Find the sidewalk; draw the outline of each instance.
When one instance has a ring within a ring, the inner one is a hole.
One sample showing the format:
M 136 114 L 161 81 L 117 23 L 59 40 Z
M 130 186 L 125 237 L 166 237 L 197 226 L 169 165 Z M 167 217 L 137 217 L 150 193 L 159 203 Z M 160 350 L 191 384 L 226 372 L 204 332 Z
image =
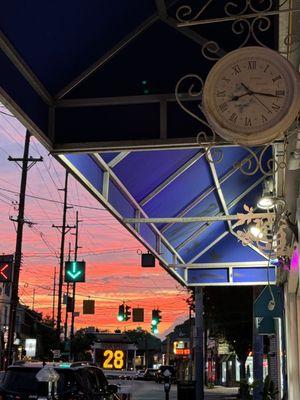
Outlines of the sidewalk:
M 220 386 L 216 386 L 212 389 L 208 389 L 206 387 L 204 391 L 205 393 L 205 397 L 204 395 L 205 400 L 235 400 L 237 397 L 238 392 L 238 388 L 231 388 Z

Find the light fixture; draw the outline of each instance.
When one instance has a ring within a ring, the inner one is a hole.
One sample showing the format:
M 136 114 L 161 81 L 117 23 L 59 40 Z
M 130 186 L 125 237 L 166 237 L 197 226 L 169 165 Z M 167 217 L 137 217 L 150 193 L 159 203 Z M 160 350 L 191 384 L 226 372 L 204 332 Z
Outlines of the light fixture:
M 260 228 L 255 225 L 251 225 L 250 228 L 250 232 L 254 237 L 258 239 L 262 239 L 263 238 L 263 234 Z
M 267 210 L 274 208 L 275 202 L 275 198 L 273 194 L 274 184 L 273 186 L 273 181 L 270 179 L 264 181 L 263 185 L 263 189 L 262 196 L 258 202 L 257 205 L 260 209 Z
M 274 197 L 270 196 L 267 196 L 263 194 L 262 198 L 258 201 L 257 206 L 261 209 L 266 210 L 270 210 L 268 209 L 274 208 L 275 202 Z

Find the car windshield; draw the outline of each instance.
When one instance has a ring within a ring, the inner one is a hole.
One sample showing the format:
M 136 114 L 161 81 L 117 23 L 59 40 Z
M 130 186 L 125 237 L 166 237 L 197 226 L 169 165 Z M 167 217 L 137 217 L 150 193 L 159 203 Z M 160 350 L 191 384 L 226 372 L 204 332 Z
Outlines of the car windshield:
M 43 394 L 47 394 L 47 383 L 42 382 L 38 382 L 35 375 L 39 372 L 40 368 L 25 368 L 23 369 L 19 368 L 17 369 L 9 369 L 6 373 L 3 381 L 2 386 L 5 390 L 20 393 L 37 393 L 41 395 Z M 76 385 L 75 378 L 72 371 L 56 370 L 60 376 L 57 389 L 58 393 L 67 392 L 72 386 Z

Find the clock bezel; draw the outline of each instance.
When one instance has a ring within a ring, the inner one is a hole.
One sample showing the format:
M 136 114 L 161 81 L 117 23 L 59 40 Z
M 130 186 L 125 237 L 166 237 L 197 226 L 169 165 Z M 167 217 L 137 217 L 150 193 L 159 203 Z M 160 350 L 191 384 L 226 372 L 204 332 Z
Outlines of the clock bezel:
M 261 145 L 272 142 L 286 131 L 291 125 L 298 115 L 300 108 L 300 82 L 299 75 L 291 63 L 274 50 L 267 48 L 254 46 L 234 50 L 226 55 L 213 66 L 208 75 L 204 85 L 202 99 L 203 110 L 208 122 L 219 136 L 230 142 L 250 146 Z M 240 60 L 248 57 L 255 60 L 257 58 L 266 60 L 266 62 L 275 65 L 283 73 L 284 78 L 288 85 L 289 107 L 287 112 L 283 114 L 280 120 L 275 122 L 270 128 L 250 132 L 242 128 L 239 133 L 223 125 L 218 121 L 222 121 L 222 114 L 215 106 L 216 101 L 215 96 L 215 89 L 218 85 L 221 70 Z

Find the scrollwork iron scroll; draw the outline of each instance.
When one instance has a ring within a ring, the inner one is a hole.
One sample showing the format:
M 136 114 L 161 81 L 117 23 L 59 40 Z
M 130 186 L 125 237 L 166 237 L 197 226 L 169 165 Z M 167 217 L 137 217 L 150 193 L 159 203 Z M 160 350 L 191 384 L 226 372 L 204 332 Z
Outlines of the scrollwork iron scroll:
M 234 49 L 243 47 L 249 43 L 250 39 L 262 47 L 266 47 L 266 43 L 264 43 L 264 35 L 271 27 L 271 17 L 278 14 L 300 12 L 300 9 L 292 8 L 287 7 L 286 1 L 282 2 L 278 5 L 276 0 L 260 0 L 259 2 L 251 0 L 231 0 L 224 4 L 223 9 L 223 16 L 216 18 L 203 18 L 209 11 L 211 5 L 216 4 L 217 0 L 208 0 L 197 13 L 190 5 L 183 5 L 178 8 L 176 13 L 176 17 L 180 26 L 192 26 L 206 24 L 216 24 L 220 23 L 231 22 L 231 31 L 242 39 L 241 43 Z M 300 45 L 300 41 L 295 34 L 289 32 L 284 39 L 282 48 L 280 49 L 280 53 L 287 56 L 299 49 Z M 205 58 L 209 60 L 218 60 L 217 52 L 222 47 L 215 41 L 209 40 L 202 46 L 202 53 Z M 286 50 L 282 49 L 285 45 Z

